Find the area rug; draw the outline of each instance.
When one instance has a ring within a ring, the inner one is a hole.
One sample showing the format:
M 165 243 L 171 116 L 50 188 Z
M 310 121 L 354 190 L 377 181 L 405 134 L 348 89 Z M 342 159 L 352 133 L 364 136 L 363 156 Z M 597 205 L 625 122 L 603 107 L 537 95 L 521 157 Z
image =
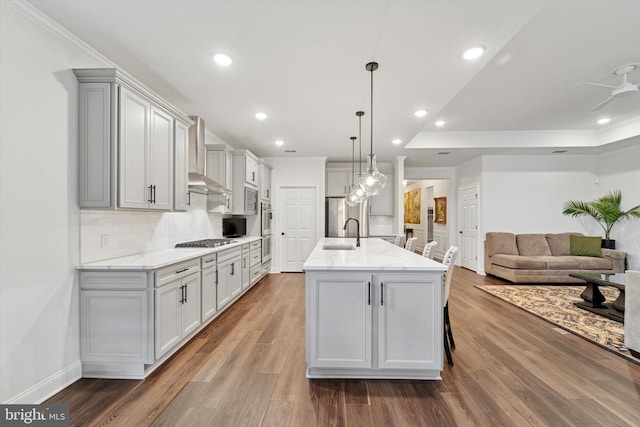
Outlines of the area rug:
M 580 296 L 585 286 L 543 286 L 477 285 L 476 287 L 498 298 L 510 303 L 586 340 L 596 344 L 633 362 L 640 365 L 640 359 L 633 357 L 624 345 L 624 324 L 617 322 L 574 306 L 574 302 L 584 301 Z M 619 291 L 610 287 L 599 287 L 608 302 L 616 299 Z

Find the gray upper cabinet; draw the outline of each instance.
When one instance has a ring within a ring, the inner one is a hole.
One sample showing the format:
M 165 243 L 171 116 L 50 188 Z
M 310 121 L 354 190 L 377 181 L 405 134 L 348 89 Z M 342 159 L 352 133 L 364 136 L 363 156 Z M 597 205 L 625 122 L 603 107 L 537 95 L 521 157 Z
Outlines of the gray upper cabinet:
M 247 186 L 257 189 L 259 188 L 259 175 L 258 158 L 249 151 L 247 150 L 235 150 L 233 154 L 234 156 L 234 183 L 235 185 L 234 192 L 240 185 Z
M 174 209 L 174 196 L 179 193 L 175 206 L 178 210 L 186 207 L 186 148 L 180 146 L 188 140 L 176 142 L 176 138 L 183 138 L 184 129 L 192 124 L 188 116 L 178 110 L 137 82 L 115 69 L 74 69 L 79 84 L 79 204 L 81 208 L 113 208 L 168 210 Z M 175 189 L 174 170 L 178 184 L 181 188 Z
M 271 180 L 272 166 L 268 164 L 262 160 L 259 161 L 260 179 L 260 199 L 266 202 L 270 202 L 272 190 L 271 189 Z
M 219 145 L 207 145 L 206 163 L 206 176 L 210 178 L 221 185 L 224 190 L 231 192 L 233 189 L 233 161 L 232 148 L 224 143 Z
M 327 170 L 326 195 L 329 196 L 339 196 L 341 197 L 347 195 L 348 187 L 351 182 L 351 173 L 346 171 L 336 170 Z
M 370 214 L 377 216 L 394 216 L 394 205 L 393 201 L 394 189 L 394 175 L 393 171 L 381 171 L 387 178 L 387 182 L 385 186 L 378 195 L 370 197 Z

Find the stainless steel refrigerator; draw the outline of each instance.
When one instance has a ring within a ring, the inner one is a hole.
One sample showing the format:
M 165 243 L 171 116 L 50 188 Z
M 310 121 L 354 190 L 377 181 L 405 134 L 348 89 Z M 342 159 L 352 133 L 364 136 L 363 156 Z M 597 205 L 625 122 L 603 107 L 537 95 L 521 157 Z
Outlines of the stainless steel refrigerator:
M 347 204 L 344 197 L 327 197 L 325 203 L 325 237 L 356 237 L 356 233 L 357 227 L 355 221 L 350 221 L 346 230 L 342 228 L 349 217 L 354 218 L 358 220 L 360 224 L 360 237 L 369 237 L 369 205 L 367 199 L 362 203 L 352 207 Z

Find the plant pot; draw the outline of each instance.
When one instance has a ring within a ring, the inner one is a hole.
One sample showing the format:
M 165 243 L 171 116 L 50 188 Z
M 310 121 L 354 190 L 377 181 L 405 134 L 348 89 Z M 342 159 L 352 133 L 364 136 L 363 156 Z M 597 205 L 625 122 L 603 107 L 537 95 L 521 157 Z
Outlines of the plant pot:
M 607 240 L 608 239 L 602 239 L 601 248 L 611 249 L 615 249 L 615 240 L 611 239 Z

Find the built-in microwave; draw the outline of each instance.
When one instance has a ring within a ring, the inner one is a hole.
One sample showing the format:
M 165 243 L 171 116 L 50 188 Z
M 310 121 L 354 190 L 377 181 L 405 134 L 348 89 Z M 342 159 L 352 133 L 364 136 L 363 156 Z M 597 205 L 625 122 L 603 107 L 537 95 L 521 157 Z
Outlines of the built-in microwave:
M 244 208 L 245 214 L 257 214 L 258 202 L 258 190 L 246 187 L 245 186 L 244 193 Z

